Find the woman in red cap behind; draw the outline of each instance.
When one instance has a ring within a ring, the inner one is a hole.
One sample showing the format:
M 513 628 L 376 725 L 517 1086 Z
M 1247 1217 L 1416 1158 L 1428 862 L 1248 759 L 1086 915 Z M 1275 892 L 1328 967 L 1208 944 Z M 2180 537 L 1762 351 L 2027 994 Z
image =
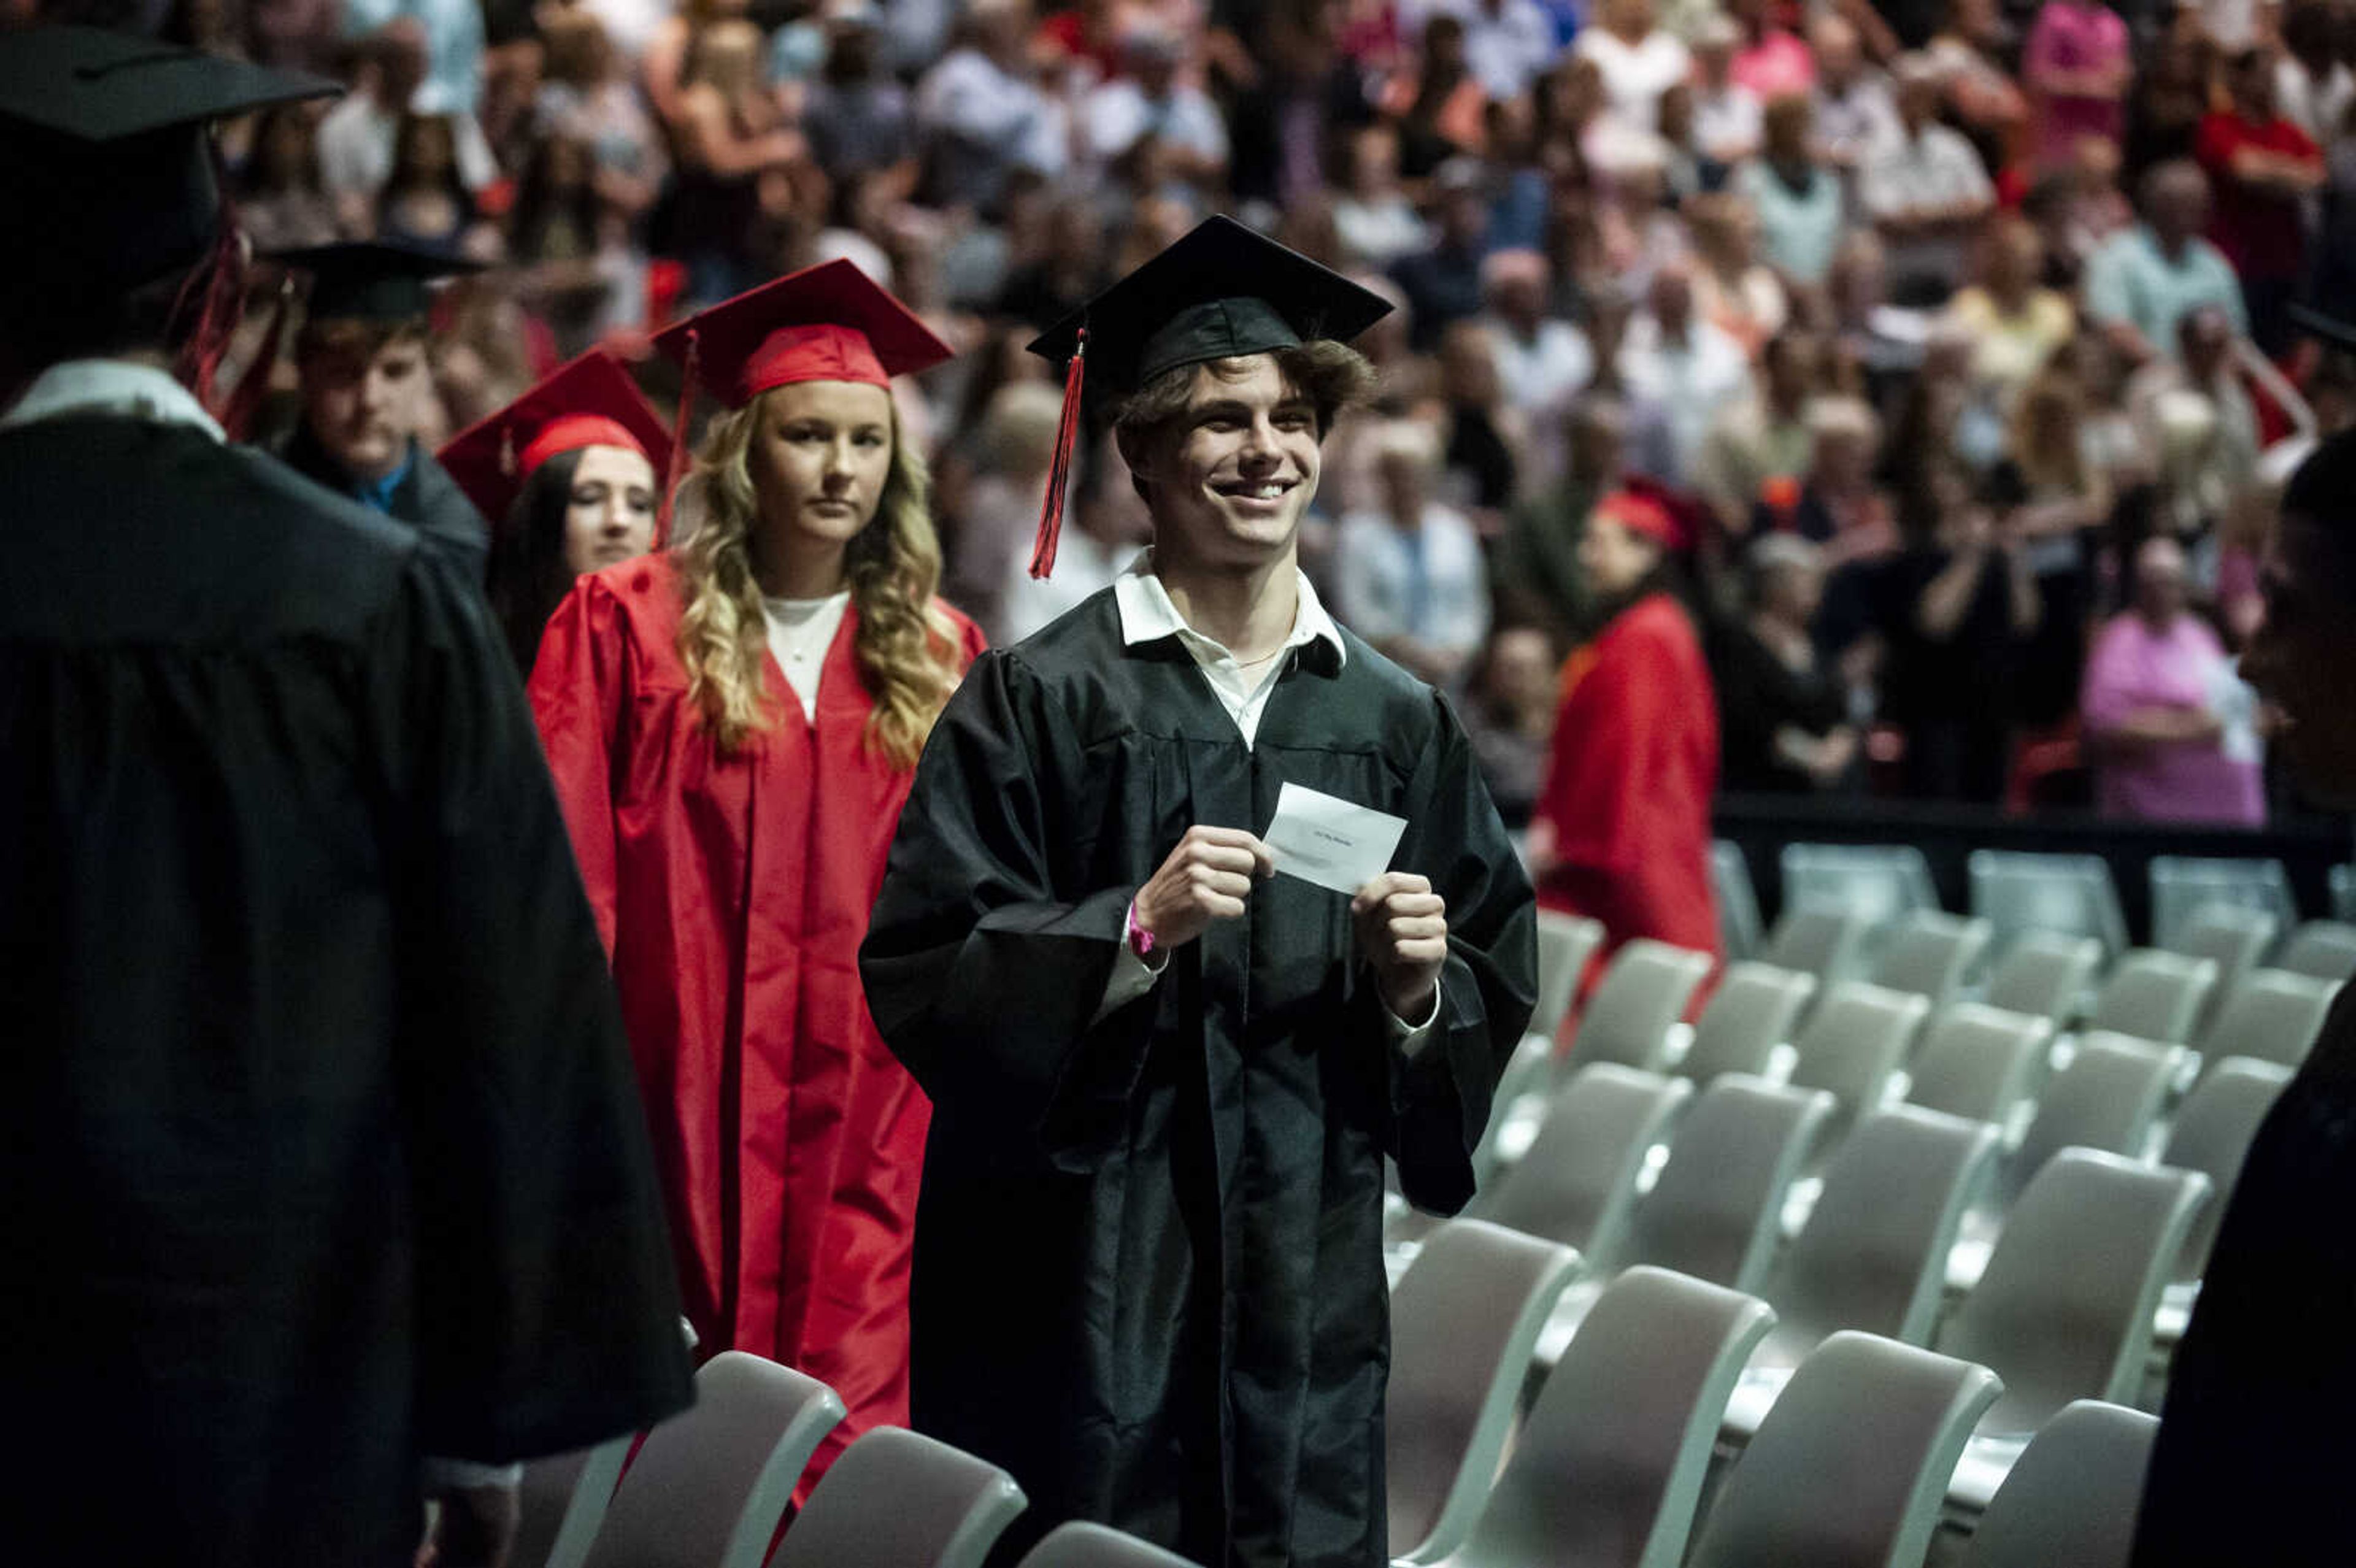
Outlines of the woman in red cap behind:
M 1596 918 L 1607 932 L 1597 965 L 1631 939 L 1645 937 L 1717 955 L 1722 946 L 1709 869 L 1712 801 L 1719 768 L 1718 708 L 1708 667 L 1687 613 L 1663 584 L 1664 565 L 1676 540 L 1676 522 L 1653 498 L 1621 491 L 1597 503 L 1580 546 L 1580 561 L 1601 609 L 1601 629 L 1566 662 L 1546 784 L 1534 812 L 1527 847 L 1542 907 Z
M 493 527 L 486 590 L 521 673 L 529 676 L 549 616 L 582 574 L 642 555 L 652 548 L 663 476 L 670 466 L 672 443 L 669 431 L 624 368 L 603 350 L 592 350 L 561 368 L 512 403 L 451 438 L 434 456 Z
M 669 549 L 583 577 L 549 623 L 529 688 L 588 891 L 610 952 L 661 1170 L 685 1301 L 704 1355 L 736 1347 L 787 1363 L 831 1384 L 851 1411 L 819 1463 L 869 1426 L 907 1423 L 907 1273 L 929 1104 L 875 1034 L 855 963 L 914 766 L 936 716 L 982 641 L 971 622 L 933 597 L 941 565 L 922 455 L 901 439 L 889 378 L 946 360 L 951 351 L 847 261 L 790 275 L 700 314 L 657 340 L 688 368 L 684 399 L 704 387 L 729 407 L 706 436 L 685 493 L 700 515 Z

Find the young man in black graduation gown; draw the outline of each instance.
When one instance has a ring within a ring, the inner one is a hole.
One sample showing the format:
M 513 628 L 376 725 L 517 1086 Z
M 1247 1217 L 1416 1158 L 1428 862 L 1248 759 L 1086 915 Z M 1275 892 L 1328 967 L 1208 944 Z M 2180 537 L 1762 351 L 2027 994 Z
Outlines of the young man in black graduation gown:
M 408 1568 L 420 1544 L 427 1493 L 441 1498 L 444 1568 L 491 1563 L 514 1524 L 513 1461 L 631 1433 L 684 1405 L 691 1391 L 659 1200 L 605 961 L 525 706 L 480 597 L 409 529 L 321 492 L 261 454 L 227 445 L 204 407 L 162 367 L 177 281 L 207 255 L 220 224 L 206 122 L 333 86 L 110 34 L 62 27 L 16 33 L 0 50 L 0 207 L 23 225 L 0 269 L 0 1403 L 13 1434 L 0 1491 L 0 1550 L 11 1562 Z
M 1370 1568 L 1386 1561 L 1383 1412 L 1389 1337 L 1381 1236 L 1384 1155 L 1395 1157 L 1408 1198 L 1442 1213 L 1464 1204 L 1494 1082 L 1531 1009 L 1535 970 L 1533 896 L 1447 704 L 1324 614 L 1294 555 L 1331 417 L 1372 378 L 1341 343 L 1383 314 L 1382 301 L 1226 219 L 1213 219 L 1087 307 L 1088 371 L 1127 399 L 1120 445 L 1157 527 L 1151 558 L 1029 641 L 978 659 L 933 732 L 903 816 L 862 963 L 874 1019 L 935 1102 L 913 1275 L 915 1424 L 1009 1467 L 1033 1500 L 1009 1551 L 1067 1517 L 1110 1521 L 1205 1563 Z M 1405 819 L 1391 869 L 1348 895 L 1284 874 L 1263 840 L 1288 782 Z M 1073 350 L 1076 320 L 1033 345 L 1056 357 Z
M 2260 1125 L 2233 1189 L 2186 1334 L 2176 1354 L 2145 1491 L 2133 1560 L 2138 1568 L 2275 1568 L 2356 1563 L 2356 1511 L 2348 1496 L 2356 1472 L 2356 986 L 2343 989 L 2306 1060 Z M 2267 616 L 2244 656 L 2242 672 L 2288 720 L 2276 742 L 2304 790 L 2319 801 L 2356 805 L 2356 707 L 2347 696 L 2356 675 L 2356 433 L 2330 438 L 2293 475 L 2283 497 L 2278 534 L 2262 572 Z
M 283 460 L 306 477 L 414 528 L 469 581 L 481 586 L 487 572 L 488 528 L 470 500 L 417 437 L 417 418 L 430 391 L 428 286 L 437 277 L 479 270 L 476 263 L 438 251 L 376 240 L 282 252 L 273 259 L 309 272 L 313 280 L 294 354 L 302 403 L 301 420 L 279 450 Z

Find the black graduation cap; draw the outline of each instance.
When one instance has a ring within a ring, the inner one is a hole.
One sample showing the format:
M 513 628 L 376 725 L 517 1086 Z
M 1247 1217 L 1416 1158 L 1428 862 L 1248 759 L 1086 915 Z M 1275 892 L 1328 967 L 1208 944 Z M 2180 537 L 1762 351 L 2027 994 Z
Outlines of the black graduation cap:
M 430 302 L 429 284 L 440 278 L 479 272 L 485 265 L 450 251 L 401 243 L 371 240 L 345 242 L 273 252 L 271 259 L 311 273 L 314 279 L 307 307 L 308 320 L 353 319 L 389 324 L 414 320 L 426 315 Z
M 0 44 L 0 205 L 12 229 L 0 270 L 9 284 L 89 300 L 117 294 L 190 265 L 209 253 L 220 227 L 221 199 L 207 129 L 210 122 L 281 102 L 339 93 L 338 84 L 322 78 L 258 67 L 132 36 L 80 27 L 49 26 L 7 34 Z
M 1065 414 L 1031 572 L 1040 578 L 1052 571 L 1073 442 L 1076 438 L 1084 364 L 1117 393 L 1131 392 L 1167 370 L 1215 359 L 1248 356 L 1321 339 L 1348 341 L 1390 313 L 1391 303 L 1344 276 L 1223 215 L 1210 218 L 1030 343 L 1029 351 L 1067 367 Z
M 1247 356 L 1323 337 L 1346 342 L 1382 318 L 1393 308 L 1381 295 L 1225 216 L 1213 216 L 1030 343 L 1029 350 L 1061 365 L 1077 352 L 1083 332 L 1089 368 L 1099 381 L 1120 392 L 1133 391 L 1167 369 L 1222 357 Z

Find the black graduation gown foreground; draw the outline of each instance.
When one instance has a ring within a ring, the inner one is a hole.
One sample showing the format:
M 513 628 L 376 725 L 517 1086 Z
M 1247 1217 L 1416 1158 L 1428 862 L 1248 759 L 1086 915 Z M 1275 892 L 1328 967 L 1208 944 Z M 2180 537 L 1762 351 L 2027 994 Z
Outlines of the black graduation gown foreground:
M 0 1535 L 10 1562 L 396 1567 L 417 1543 L 421 1455 L 496 1461 L 574 1447 L 652 1423 L 691 1396 L 673 1276 L 646 1137 L 604 958 L 519 689 L 481 600 L 406 530 L 190 428 L 70 416 L 0 432 L 0 971 L 7 979 L 0 1022 L 0 1398 L 11 1432 Z
M 411 469 L 391 495 L 389 516 L 415 528 L 430 549 L 443 557 L 465 580 L 481 588 L 487 573 L 488 527 L 465 493 L 434 456 L 412 443 Z M 307 423 L 298 423 L 280 455 L 290 468 L 343 497 L 352 496 L 352 483 L 313 436 Z
M 2308 1060 L 2260 1125 L 2223 1218 L 2195 1308 L 2175 1358 L 2146 1488 L 2133 1561 L 2140 1568 L 2286 1568 L 2356 1563 L 2356 1512 L 2348 1493 L 2356 1471 L 2356 987 L 2341 991 Z
M 978 659 L 933 732 L 900 822 L 862 963 L 877 1026 L 936 1103 L 917 1222 L 912 1301 L 915 1424 L 1008 1467 L 1033 1499 L 1012 1547 L 1073 1516 L 1111 1522 L 1207 1563 L 1371 1568 L 1387 1561 L 1383 1424 L 1389 1310 L 1381 1252 L 1382 1156 L 1395 1156 L 1409 1199 L 1440 1213 L 1462 1207 L 1496 1077 L 1531 1013 L 1535 977 L 1534 898 L 1452 714 L 1434 693 L 1346 633 L 1346 664 L 1322 642 L 1290 655 L 1250 749 L 1175 638 L 1125 648 L 1109 590 L 1026 642 Z M 1397 1050 L 1353 934 L 1347 897 L 1283 875 L 1256 885 L 1245 913 L 1173 952 L 1156 987 L 1095 1027 L 1134 892 L 1196 823 L 1266 831 L 1288 780 L 1407 819 L 1394 867 L 1425 873 L 1447 900 L 1451 937 L 1437 1025 L 1414 1061 Z

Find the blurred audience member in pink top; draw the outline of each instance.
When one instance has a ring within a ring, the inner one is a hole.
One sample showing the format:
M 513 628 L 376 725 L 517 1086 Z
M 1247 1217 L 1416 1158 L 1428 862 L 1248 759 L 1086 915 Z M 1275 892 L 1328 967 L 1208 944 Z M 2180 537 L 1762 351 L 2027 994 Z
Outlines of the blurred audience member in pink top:
M 2101 0 L 2048 0 L 2038 14 L 2022 55 L 2022 73 L 2034 104 L 2039 166 L 2050 169 L 2069 165 L 2080 139 L 2092 137 L 2116 144 L 2123 130 L 2123 99 L 2133 76 L 2129 32 L 2122 17 Z
M 2098 804 L 2104 816 L 2125 818 L 2264 826 L 2265 813 L 2261 757 L 2254 723 L 2254 701 L 2209 625 L 2187 609 L 2186 558 L 2176 539 L 2163 535 L 2147 539 L 2136 555 L 2134 607 L 2114 618 L 2097 640 L 2084 680 L 2083 701 L 2086 736 L 2096 763 Z

